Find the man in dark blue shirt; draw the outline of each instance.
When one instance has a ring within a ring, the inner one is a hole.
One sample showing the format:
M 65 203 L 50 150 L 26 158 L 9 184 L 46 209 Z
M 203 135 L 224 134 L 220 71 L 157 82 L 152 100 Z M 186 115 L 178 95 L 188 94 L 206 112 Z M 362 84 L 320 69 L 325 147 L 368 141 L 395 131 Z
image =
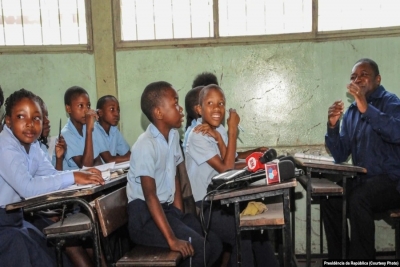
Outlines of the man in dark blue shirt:
M 349 248 L 349 258 L 356 259 L 370 259 L 375 258 L 375 230 L 373 214 L 400 207 L 400 101 L 397 96 L 385 90 L 381 84 L 381 78 L 377 64 L 372 59 L 361 59 L 354 65 L 350 78 L 350 82 L 347 86 L 348 92 L 355 100 L 349 107 L 342 119 L 341 131 L 339 133 L 340 121 L 345 106 L 342 101 L 337 101 L 328 109 L 328 118 L 327 133 L 325 137 L 325 142 L 336 162 L 345 162 L 351 154 L 353 164 L 367 169 L 367 173 L 348 180 L 347 190 L 348 198 L 348 215 L 351 227 L 351 240 Z M 331 198 L 321 202 L 321 207 L 327 239 L 329 257 L 338 259 L 342 257 L 341 252 L 341 236 L 342 232 L 341 217 L 341 199 Z

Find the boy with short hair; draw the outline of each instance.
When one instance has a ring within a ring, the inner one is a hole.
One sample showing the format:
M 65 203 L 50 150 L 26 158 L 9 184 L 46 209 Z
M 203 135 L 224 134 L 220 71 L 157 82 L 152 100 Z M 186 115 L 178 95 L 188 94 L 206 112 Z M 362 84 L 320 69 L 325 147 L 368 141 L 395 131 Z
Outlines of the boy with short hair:
M 181 150 L 179 146 L 179 132 L 175 129 L 181 127 L 183 117 L 182 110 L 178 102 L 178 95 L 168 82 L 153 82 L 146 87 L 141 98 L 141 109 L 151 123 L 145 133 L 141 134 L 131 150 L 130 169 L 128 173 L 128 182 L 127 186 L 129 223 L 128 227 L 132 241 L 139 244 L 154 246 L 167 247 L 174 251 L 179 251 L 185 260 L 181 264 L 188 267 L 191 262 L 193 266 L 204 266 L 204 252 L 207 265 L 211 266 L 219 256 L 222 249 L 222 243 L 215 235 L 210 234 L 204 250 L 203 246 L 204 240 L 200 223 L 192 214 L 182 214 L 183 206 L 179 180 L 176 169 L 179 164 L 184 164 Z
M 90 109 L 91 105 L 89 96 L 86 90 L 78 86 L 72 86 L 65 92 L 64 101 L 66 111 L 69 115 L 69 118 L 61 133 L 67 144 L 67 149 L 64 156 L 63 167 L 64 170 L 71 170 L 81 168 L 84 166 L 89 167 L 103 164 L 99 155 L 102 152 L 107 150 L 105 144 L 94 145 L 93 139 L 94 140 L 99 138 L 100 134 L 94 127 L 94 123 L 97 118 L 96 111 Z M 55 162 L 55 156 L 53 153 L 53 165 Z
M 104 162 L 108 163 L 110 162 L 114 162 L 118 163 L 130 160 L 130 147 L 120 132 L 117 127 L 120 119 L 120 109 L 118 100 L 114 96 L 110 95 L 106 95 L 98 99 L 97 105 L 96 107 L 99 118 L 98 122 L 95 123 L 95 128 L 99 130 L 100 135 L 100 139 L 94 140 L 95 144 L 100 143 L 107 145 L 107 150 L 100 153 L 100 155 Z

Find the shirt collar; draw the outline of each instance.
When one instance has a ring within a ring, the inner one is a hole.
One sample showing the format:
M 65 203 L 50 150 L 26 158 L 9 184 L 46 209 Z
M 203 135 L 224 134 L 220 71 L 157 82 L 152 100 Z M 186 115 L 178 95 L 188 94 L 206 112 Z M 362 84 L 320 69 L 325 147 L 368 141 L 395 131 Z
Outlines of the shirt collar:
M 109 134 L 106 133 L 104 128 L 103 128 L 99 122 L 95 122 L 96 127 L 106 136 L 108 137 L 114 135 L 114 134 L 116 131 L 116 126 L 111 126 L 110 129 Z
M 86 124 L 83 125 L 82 130 L 83 135 L 80 135 L 76 128 L 71 121 L 70 118 L 68 118 L 67 123 L 67 128 L 70 130 L 76 135 L 83 138 L 86 132 Z
M 150 132 L 150 133 L 153 137 L 154 138 L 161 137 L 165 140 L 164 136 L 161 133 L 155 125 L 151 123 L 148 127 L 146 131 Z M 176 130 L 174 129 L 170 129 L 168 137 L 170 142 L 172 140 L 174 135 L 175 135 Z
M 20 142 L 15 136 L 11 130 L 7 125 L 4 125 L 3 130 L 4 131 L 5 131 L 6 136 L 9 136 L 13 142 L 15 142 L 18 146 L 19 147 L 26 153 L 25 147 L 23 147 L 23 146 Z M 31 145 L 31 149 L 32 147 L 32 145 L 38 142 L 36 139 Z

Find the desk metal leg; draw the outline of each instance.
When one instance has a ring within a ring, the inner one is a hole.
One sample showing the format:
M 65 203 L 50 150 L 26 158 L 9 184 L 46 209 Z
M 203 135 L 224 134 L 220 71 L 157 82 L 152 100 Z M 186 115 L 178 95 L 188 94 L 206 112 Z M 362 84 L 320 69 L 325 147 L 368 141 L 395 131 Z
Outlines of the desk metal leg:
M 311 168 L 307 168 L 307 173 L 308 181 L 307 179 L 306 207 L 306 267 L 310 267 L 311 263 Z
M 343 180 L 343 186 L 342 184 L 343 189 L 343 193 L 342 210 L 343 208 L 342 215 L 342 258 L 345 259 L 346 259 L 346 255 L 347 231 L 347 203 L 346 184 L 346 176 L 344 176 L 342 182 Z
M 239 202 L 235 202 L 235 213 L 236 231 L 236 238 L 237 256 L 237 262 L 239 267 L 242 265 L 241 256 L 241 239 L 240 220 L 240 213 Z
M 284 265 L 285 267 L 289 267 L 291 265 L 292 253 L 291 235 L 290 218 L 290 206 L 289 202 L 290 200 L 289 193 L 289 189 L 285 189 L 283 195 L 284 218 L 284 220 L 285 226 L 283 230 L 284 231 L 285 245 L 285 250 Z

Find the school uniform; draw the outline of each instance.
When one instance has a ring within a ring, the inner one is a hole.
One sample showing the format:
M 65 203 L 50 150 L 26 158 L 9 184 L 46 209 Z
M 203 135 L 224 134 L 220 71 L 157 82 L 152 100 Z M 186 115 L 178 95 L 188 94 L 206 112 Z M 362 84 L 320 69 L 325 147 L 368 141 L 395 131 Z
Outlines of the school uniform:
M 39 141 L 39 143 L 40 147 L 45 154 L 47 159 L 51 162 L 52 160 L 50 154 L 49 156 L 48 147 L 46 145 Z
M 92 141 L 94 141 L 97 147 L 98 146 L 102 145 L 98 143 L 100 143 L 107 144 L 108 150 L 112 156 L 118 156 L 116 155 L 122 156 L 126 154 L 130 149 L 129 144 L 127 143 L 122 135 L 116 126 L 111 126 L 110 129 L 109 134 L 107 134 L 103 127 L 97 122 L 95 122 L 95 127 L 98 133 L 99 133 L 99 137 Z
M 175 129 L 171 129 L 168 138 L 168 142 L 154 125 L 150 124 L 145 132 L 141 134 L 131 150 L 130 169 L 128 173 L 127 195 L 128 197 L 129 231 L 132 241 L 138 244 L 152 246 L 169 247 L 165 238 L 153 220 L 146 204 L 142 189 L 140 176 L 148 176 L 155 179 L 157 196 L 161 204 L 167 219 L 172 230 L 177 238 L 183 240 L 189 240 L 189 236 L 196 254 L 192 257 L 192 262 L 193 266 L 204 266 L 203 253 L 204 255 L 203 245 L 204 239 L 202 235 L 202 231 L 199 221 L 191 214 L 184 214 L 178 209 L 172 205 L 174 201 L 176 168 L 183 160 L 182 152 L 179 146 L 179 132 Z M 208 239 L 206 250 L 207 263 L 212 264 L 219 256 L 222 249 L 222 245 L 218 238 L 211 235 Z M 190 262 L 189 258 L 183 261 L 183 266 L 189 266 Z
M 197 207 L 201 208 L 202 201 L 207 193 L 207 188 L 210 183 L 212 178 L 219 173 L 206 162 L 217 155 L 221 157 L 217 141 L 212 137 L 200 133 L 196 133 L 192 130 L 188 137 L 186 146 L 185 161 L 189 177 Z M 236 227 L 234 214 L 231 209 L 222 207 L 216 203 L 213 204 L 212 211 L 210 211 L 210 202 L 204 201 L 203 206 L 206 222 L 211 215 L 209 230 L 213 232 L 224 242 L 232 246 L 232 250 L 230 262 L 232 266 L 237 266 Z M 256 253 L 257 262 L 262 264 L 269 263 L 272 264 L 267 266 L 276 266 L 276 260 L 272 249 L 267 241 L 269 236 L 265 236 L 255 247 L 252 243 L 252 239 L 251 234 L 246 231 L 241 234 L 241 244 L 242 262 L 243 266 L 255 266 L 253 255 L 253 248 L 258 247 L 265 247 L 264 251 L 260 253 Z M 223 126 L 217 128 L 221 135 L 226 146 L 228 142 L 228 136 L 225 128 Z M 201 118 L 196 122 L 201 123 Z
M 63 163 L 63 170 L 71 170 L 80 169 L 73 159 L 73 157 L 83 155 L 84 150 L 85 146 L 86 132 L 86 125 L 83 125 L 82 132 L 84 136 L 81 136 L 69 118 L 67 123 L 61 131 L 61 133 L 65 140 L 67 145 L 67 149 L 64 156 Z M 96 159 L 100 153 L 106 151 L 107 147 L 105 143 L 97 142 L 94 140 L 98 140 L 101 138 L 101 134 L 98 129 L 97 130 L 95 126 L 92 133 L 93 147 L 94 152 L 93 155 Z M 54 151 L 52 159 L 54 166 L 56 160 L 55 153 Z
M 21 209 L 10 212 L 5 212 L 5 205 L 19 201 L 22 199 L 64 188 L 74 183 L 74 177 L 72 172 L 60 172 L 56 171 L 40 147 L 38 141 L 34 142 L 30 147 L 29 154 L 6 125 L 0 135 L 0 241 L 0 262 L 6 263 L 12 266 L 55 266 L 54 249 L 47 247 L 45 238 L 41 232 L 23 218 L 23 214 Z

